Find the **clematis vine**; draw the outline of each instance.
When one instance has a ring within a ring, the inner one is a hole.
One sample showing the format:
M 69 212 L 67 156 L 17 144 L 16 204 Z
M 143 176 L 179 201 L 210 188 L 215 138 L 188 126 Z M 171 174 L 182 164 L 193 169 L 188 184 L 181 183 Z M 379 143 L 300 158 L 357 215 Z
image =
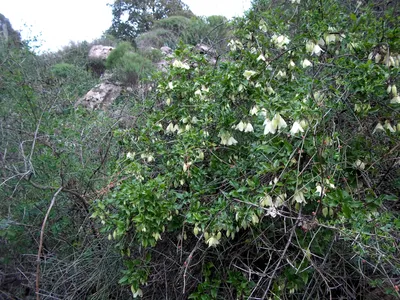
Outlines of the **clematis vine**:
M 264 122 L 265 127 L 264 129 L 264 133 L 265 135 L 270 133 L 275 134 L 277 130 L 283 129 L 287 127 L 287 123 L 285 121 L 279 114 L 275 114 L 274 118 L 272 120 L 266 119 Z
M 302 62 L 302 67 L 305 68 L 312 66 L 312 64 L 308 59 L 304 59 Z
M 249 79 L 256 74 L 257 74 L 257 72 L 249 70 L 246 70 L 243 74 L 243 75 L 247 80 L 251 80 Z
M 293 135 L 297 134 L 299 132 L 304 132 L 304 130 L 300 123 L 301 122 L 295 121 L 291 128 L 290 133 Z
M 271 42 L 275 44 L 275 46 L 279 49 L 286 48 L 286 45 L 290 43 L 290 39 L 286 36 L 282 35 L 277 36 L 279 35 L 274 34 L 271 39 Z
M 221 138 L 220 144 L 221 143 L 223 145 L 228 145 L 226 146 L 234 145 L 238 143 L 229 132 L 224 131 L 220 132 L 218 136 Z
M 178 60 L 175 60 L 173 63 L 173 67 L 178 68 L 180 68 L 188 70 L 190 69 L 190 66 L 186 63 L 184 63 Z

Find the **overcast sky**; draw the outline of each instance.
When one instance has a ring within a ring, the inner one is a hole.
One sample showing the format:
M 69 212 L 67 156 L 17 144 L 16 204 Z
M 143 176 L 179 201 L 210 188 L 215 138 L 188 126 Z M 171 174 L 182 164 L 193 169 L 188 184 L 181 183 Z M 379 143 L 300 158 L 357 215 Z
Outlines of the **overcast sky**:
M 0 0 L 0 11 L 5 17 L 9 19 L 14 29 L 21 31 L 23 39 L 30 39 L 36 36 L 42 45 L 41 50 L 56 50 L 67 44 L 71 41 L 81 41 L 85 40 L 90 41 L 101 36 L 104 31 L 110 27 L 112 18 L 111 8 L 106 5 L 113 0 L 21 0 Z M 183 2 L 189 5 L 194 14 L 203 16 L 216 15 L 223 15 L 229 18 L 242 15 L 244 11 L 250 7 L 251 0 L 184 0 Z

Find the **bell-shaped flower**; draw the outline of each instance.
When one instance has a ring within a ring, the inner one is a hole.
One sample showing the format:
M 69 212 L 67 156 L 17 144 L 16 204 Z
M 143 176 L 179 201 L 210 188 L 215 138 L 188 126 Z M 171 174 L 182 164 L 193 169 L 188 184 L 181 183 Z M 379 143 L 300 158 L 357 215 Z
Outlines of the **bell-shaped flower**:
M 271 39 L 271 42 L 275 44 L 277 48 L 285 48 L 287 44 L 291 43 L 290 42 L 290 40 L 287 36 L 281 35 L 277 36 L 279 35 L 274 34 Z
M 383 127 L 391 132 L 395 132 L 395 130 L 391 125 L 389 120 L 386 120 L 384 125 Z
M 287 123 L 285 121 L 280 115 L 281 114 L 275 114 L 274 118 L 272 120 L 273 126 L 278 129 L 278 130 L 283 129 L 287 127 Z
M 268 195 L 264 196 L 264 197 L 260 199 L 260 206 L 265 207 L 269 207 L 274 205 L 273 202 L 272 197 Z
M 250 115 L 257 115 L 257 114 L 259 110 L 257 106 L 255 106 L 250 110 L 249 114 L 250 112 Z
M 244 132 L 254 132 L 254 129 L 251 123 L 249 122 L 247 122 L 245 127 Z
M 299 132 L 304 132 L 304 130 L 299 122 L 295 121 L 291 128 L 290 133 L 293 135 L 297 134 Z
M 135 152 L 131 153 L 133 152 L 128 152 L 126 156 L 127 158 L 128 159 L 133 160 L 136 154 Z
M 310 40 L 306 42 L 306 50 L 308 53 L 312 53 L 314 48 L 316 44 L 312 41 L 310 41 Z
M 262 54 L 260 54 L 257 59 L 257 61 L 260 61 L 261 60 L 265 62 L 266 60 L 265 56 Z
M 281 194 L 277 196 L 275 200 L 274 206 L 276 207 L 280 207 L 280 206 L 284 205 L 285 200 L 287 195 L 285 194 Z
M 317 184 L 316 187 L 316 193 L 321 197 L 325 195 L 323 187 L 319 184 Z
M 175 60 L 173 63 L 173 67 L 177 68 L 188 69 L 186 70 L 190 69 L 190 66 L 186 63 L 184 63 L 178 60 Z
M 268 209 L 266 214 L 272 217 L 273 218 L 275 218 L 277 215 L 277 211 L 275 207 L 273 206 Z
M 365 165 L 364 161 L 363 163 L 360 159 L 357 159 L 353 165 L 356 169 L 363 170 L 364 170 L 366 165 Z
M 170 132 L 173 133 L 174 131 L 174 124 L 172 122 L 167 126 L 166 131 L 166 132 Z
M 174 87 L 173 82 L 169 82 L 168 85 L 168 86 L 171 91 Z
M 292 59 L 291 61 L 290 59 L 289 65 L 288 63 L 288 68 L 291 69 L 295 68 L 296 65 L 295 64 Z
M 257 72 L 250 70 L 246 70 L 245 72 L 244 70 L 243 76 L 248 80 L 253 76 L 256 74 L 257 74 Z
M 304 59 L 302 62 L 302 67 L 305 68 L 312 66 L 312 64 L 308 59 Z
M 243 132 L 246 126 L 246 124 L 242 121 L 240 121 L 234 128 L 238 130 Z
M 229 132 L 220 132 L 219 136 L 221 139 L 220 143 L 223 145 L 227 145 L 228 146 L 237 144 L 237 141 L 231 136 Z
M 376 131 L 384 131 L 385 130 L 380 122 L 375 126 L 375 127 L 373 131 L 374 134 Z
M 395 97 L 391 99 L 390 103 L 393 104 L 400 104 L 400 96 L 396 95 L 398 96 L 395 96 Z
M 298 203 L 306 203 L 303 192 L 299 191 L 296 191 L 296 192 L 293 197 L 294 200 Z
M 269 95 L 275 94 L 275 92 L 271 86 L 267 86 L 267 88 L 266 89 Z
M 276 75 L 276 76 L 278 79 L 282 79 L 287 77 L 286 71 L 279 70 L 277 74 Z
M 311 54 L 313 55 L 315 54 L 316 56 L 320 56 L 323 51 L 324 53 L 324 50 L 317 44 L 316 44 L 313 49 Z
M 214 247 L 218 245 L 219 243 L 219 241 L 215 235 L 213 235 L 207 239 L 206 242 L 208 245 L 208 247 Z
M 277 128 L 274 125 L 273 127 L 273 122 L 271 120 L 267 119 L 266 118 L 263 125 L 265 126 L 264 131 L 264 135 L 266 135 L 270 133 L 275 134 Z
M 137 290 L 135 290 L 133 286 L 131 286 L 131 290 L 133 298 L 141 297 L 139 298 L 143 297 L 143 293 L 141 289 L 140 288 Z

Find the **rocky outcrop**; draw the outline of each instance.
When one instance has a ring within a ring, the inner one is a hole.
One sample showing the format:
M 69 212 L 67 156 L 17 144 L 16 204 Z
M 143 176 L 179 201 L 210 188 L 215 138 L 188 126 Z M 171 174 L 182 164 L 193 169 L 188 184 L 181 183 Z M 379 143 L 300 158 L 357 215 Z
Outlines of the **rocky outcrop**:
M 115 48 L 114 47 L 108 46 L 99 45 L 95 45 L 93 46 L 92 46 L 89 52 L 89 59 L 92 60 L 106 60 L 111 51 Z
M 160 48 L 160 51 L 163 53 L 161 54 L 167 55 L 171 55 L 173 51 L 170 47 L 166 46 L 164 46 Z
M 4 41 L 9 45 L 18 46 L 22 46 L 21 38 L 19 32 L 15 31 L 12 27 L 10 22 L 4 15 L 0 14 L 0 41 Z
M 75 105 L 76 106 L 80 105 L 88 109 L 94 110 L 97 109 L 107 109 L 115 100 L 121 93 L 122 89 L 121 87 L 115 84 L 106 81 L 99 84 L 90 90 L 86 95 L 79 99 Z

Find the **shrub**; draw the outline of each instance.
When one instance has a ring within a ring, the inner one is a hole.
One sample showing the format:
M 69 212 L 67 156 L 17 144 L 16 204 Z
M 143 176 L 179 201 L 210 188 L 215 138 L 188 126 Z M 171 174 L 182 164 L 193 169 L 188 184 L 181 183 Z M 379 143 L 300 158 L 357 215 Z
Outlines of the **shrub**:
M 161 28 L 172 32 L 176 35 L 178 36 L 185 32 L 187 28 L 188 28 L 190 23 L 190 19 L 182 16 L 172 16 L 167 18 L 156 21 L 153 26 L 153 29 Z
M 377 17 L 368 5 L 351 1 L 262 1 L 269 6 L 266 10 L 251 9 L 246 18 L 237 20 L 235 36 L 229 43 L 229 56 L 216 67 L 209 65 L 205 58 L 184 47 L 177 49 L 175 62 L 159 81 L 156 95 L 144 104 L 135 127 L 119 133 L 126 155 L 118 172 L 120 181 L 108 198 L 98 202 L 95 215 L 105 222 L 103 230 L 119 243 L 119 248 L 126 259 L 126 270 L 120 283 L 130 285 L 134 295 L 160 293 L 156 298 L 168 298 L 183 292 L 182 299 L 226 299 L 249 298 L 296 299 L 361 298 L 380 287 L 387 293 L 398 296 L 397 276 L 400 265 L 397 241 L 400 228 L 398 208 L 395 204 L 400 194 L 398 159 L 399 131 L 399 62 L 400 42 L 392 9 Z
M 168 30 L 160 28 L 156 28 L 156 29 L 150 31 L 142 34 L 137 38 L 136 39 L 136 43 L 138 48 L 141 49 L 151 48 L 155 48 L 159 49 L 163 46 L 168 46 L 172 48 L 175 48 L 178 38 L 174 33 Z

